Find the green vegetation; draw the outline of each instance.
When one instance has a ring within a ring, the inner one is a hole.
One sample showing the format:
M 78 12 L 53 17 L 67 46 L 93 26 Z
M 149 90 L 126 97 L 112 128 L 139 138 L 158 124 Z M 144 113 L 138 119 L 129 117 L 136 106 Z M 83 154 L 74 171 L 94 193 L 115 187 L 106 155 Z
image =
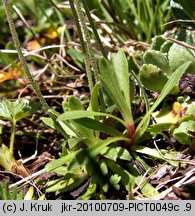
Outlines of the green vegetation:
M 132 0 L 102 1 L 95 0 L 89 1 L 83 0 L 55 1 L 41 2 L 33 0 L 27 4 L 23 1 L 14 1 L 10 4 L 8 0 L 2 0 L 0 23 L 3 23 L 1 38 L 0 62 L 2 66 L 0 72 L 0 132 L 1 136 L 0 163 L 3 170 L 18 176 L 25 177 L 22 181 L 12 180 L 10 188 L 5 182 L 5 187 L 0 186 L 0 199 L 67 199 L 71 198 L 84 200 L 93 199 L 164 199 L 167 194 L 163 193 L 167 186 L 163 178 L 174 178 L 173 172 L 160 174 L 161 170 L 167 166 L 175 172 L 184 172 L 189 168 L 189 178 L 193 175 L 192 170 L 195 163 L 193 156 L 189 159 L 188 155 L 193 155 L 195 124 L 194 106 L 195 84 L 185 77 L 190 76 L 195 80 L 195 60 L 194 11 L 183 1 L 163 1 L 159 0 L 137 1 Z M 34 184 L 23 198 L 16 187 L 11 191 L 13 185 L 21 185 L 27 182 L 32 178 Z M 24 144 L 31 145 L 31 153 L 36 149 L 35 154 L 31 156 Z M 9 135 L 10 133 L 10 143 L 7 142 Z M 160 180 L 159 185 L 154 179 Z M 15 148 L 16 142 L 19 153 Z M 7 19 L 9 26 L 5 24 Z M 180 90 L 185 87 L 185 91 Z M 177 179 L 182 180 L 182 176 Z M 26 46 L 25 50 L 21 48 Z

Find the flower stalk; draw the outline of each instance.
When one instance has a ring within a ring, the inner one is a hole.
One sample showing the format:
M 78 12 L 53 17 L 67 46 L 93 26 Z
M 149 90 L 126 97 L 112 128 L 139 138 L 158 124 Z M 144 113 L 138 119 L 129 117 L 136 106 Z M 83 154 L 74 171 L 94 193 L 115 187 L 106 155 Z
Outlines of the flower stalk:
M 22 66 L 24 70 L 26 76 L 33 89 L 41 103 L 43 107 L 46 112 L 49 110 L 49 106 L 48 105 L 42 94 L 38 85 L 34 78 L 30 72 L 30 71 L 27 64 L 22 52 L 19 39 L 16 30 L 14 23 L 12 14 L 11 12 L 9 0 L 2 0 L 5 10 L 7 18 L 9 25 L 10 30 L 13 40 L 14 44 L 16 49 Z M 57 125 L 59 129 L 59 130 L 66 139 L 67 137 L 67 135 L 56 120 L 56 118 L 53 114 L 49 113 L 49 115 L 52 119 Z

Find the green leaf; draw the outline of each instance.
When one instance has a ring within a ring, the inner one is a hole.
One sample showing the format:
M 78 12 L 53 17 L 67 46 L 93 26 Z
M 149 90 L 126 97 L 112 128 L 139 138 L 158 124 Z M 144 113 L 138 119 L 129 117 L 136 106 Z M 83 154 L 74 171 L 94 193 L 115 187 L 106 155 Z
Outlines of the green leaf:
M 24 197 L 24 200 L 33 200 L 34 194 L 34 188 L 35 187 L 31 186 L 26 193 Z
M 176 167 L 178 166 L 178 162 L 176 160 L 175 162 L 175 158 L 177 158 L 178 154 L 178 152 L 173 152 L 175 151 L 170 152 L 166 150 L 162 149 L 161 152 L 166 158 L 170 158 L 168 159 L 166 159 L 163 157 L 161 155 L 156 149 L 149 148 L 144 146 L 136 145 L 134 145 L 131 150 L 134 151 L 144 154 L 145 154 L 153 158 L 166 161 L 170 163 L 171 164 Z M 171 160 L 172 158 L 173 160 Z
M 156 66 L 152 64 L 145 64 L 140 68 L 139 77 L 140 75 L 140 80 L 145 88 L 156 92 L 161 92 L 161 91 L 168 80 L 168 78 L 166 74 L 164 74 L 162 70 Z
M 58 129 L 57 125 L 51 118 L 47 117 L 41 117 L 41 120 L 47 125 L 52 128 L 56 130 Z
M 93 195 L 96 193 L 97 185 L 98 184 L 90 183 L 88 187 L 86 192 L 80 197 L 79 196 L 78 200 L 88 200 L 93 197 Z
M 88 163 L 90 163 L 93 158 L 94 161 L 94 157 L 98 155 L 105 147 L 112 143 L 119 141 L 124 141 L 129 142 L 130 140 L 126 138 L 122 137 L 112 137 L 114 138 L 109 138 L 105 140 L 98 142 L 98 143 L 91 146 L 85 149 L 83 149 L 75 155 L 75 156 L 71 161 L 68 167 L 69 170 L 75 169 L 85 165 Z
M 102 167 L 102 160 L 101 162 L 96 160 L 92 158 L 89 163 L 87 163 L 85 168 L 87 173 L 91 176 L 91 178 L 92 182 L 93 182 L 100 185 L 100 188 L 105 192 L 107 192 L 109 187 L 108 180 L 109 182 L 109 180 L 105 174 L 105 170 L 103 170 L 101 169 L 106 167 Z
M 160 68 L 160 70 L 164 73 L 169 77 L 169 76 L 173 74 L 172 73 L 171 69 L 169 65 L 168 59 L 166 58 L 165 54 L 161 53 L 160 51 L 151 50 L 147 51 L 146 51 L 144 55 L 144 63 L 146 64 L 150 64 L 154 65 L 159 68 Z
M 77 179 L 71 178 L 67 178 L 69 179 L 63 178 L 50 181 L 47 183 L 45 191 L 48 192 L 56 192 L 56 195 L 60 193 L 61 193 L 72 190 L 80 185 L 84 180 L 84 179 L 85 178 L 81 177 Z
M 68 100 L 68 102 L 70 110 L 84 110 L 84 108 L 82 104 L 79 100 L 79 99 L 74 96 L 70 96 Z
M 160 52 L 168 54 L 167 53 L 169 52 L 170 48 L 173 44 L 174 43 L 170 41 L 166 41 L 161 47 Z
M 180 4 L 177 4 L 180 2 L 177 0 L 174 0 L 170 1 L 170 3 L 171 9 L 175 19 L 177 20 L 179 19 L 186 20 L 190 20 L 190 19 L 189 15 L 187 15 Z M 187 25 L 184 21 L 184 24 L 182 21 L 180 25 L 189 26 L 190 24 L 191 23 L 187 23 Z M 193 24 L 193 23 L 191 24 L 192 26 Z
M 143 195 L 151 199 L 152 199 L 152 197 L 160 193 L 158 193 L 158 192 L 149 182 L 145 181 L 144 176 L 141 175 L 137 169 L 136 165 L 130 164 L 129 168 L 130 172 L 136 177 L 134 177 L 136 185 L 137 185 L 137 188 L 141 188 L 140 189 Z
M 99 91 L 101 86 L 99 82 L 93 87 L 93 88 L 92 90 L 90 103 L 89 107 L 89 111 L 93 111 L 98 112 L 99 110 L 99 104 L 98 97 L 99 99 L 98 95 L 99 97 Z
M 14 121 L 18 121 L 23 118 L 30 116 L 31 114 L 35 112 L 40 108 L 40 104 L 39 103 L 31 102 L 25 99 L 19 99 L 13 102 L 8 100 L 4 100 L 0 102 L 0 118 L 7 120 Z
M 57 117 L 61 114 L 54 109 L 50 109 L 47 111 Z
M 189 115 L 194 115 L 195 113 L 195 101 L 190 101 L 190 102 L 187 106 L 186 114 Z M 193 100 L 193 99 L 192 98 L 192 100 Z
M 116 149 L 113 147 L 106 147 L 99 153 L 106 158 L 108 158 L 114 161 L 118 160 L 117 159 L 118 154 L 117 153 Z
M 59 125 L 60 124 L 62 128 L 66 133 L 67 134 L 71 137 L 77 137 L 77 135 L 73 129 L 74 128 L 71 128 L 69 124 L 66 122 L 59 121 Z M 42 117 L 41 120 L 47 125 L 56 130 L 58 130 L 58 126 L 57 125 L 51 118 L 47 117 Z
M 131 191 L 134 186 L 134 177 L 120 166 L 118 164 L 111 160 L 107 159 L 106 162 L 106 163 L 110 170 L 113 170 L 111 171 L 121 177 L 121 182 L 126 189 L 127 191 Z
M 76 151 L 69 153 L 69 154 L 58 159 L 50 162 L 47 165 L 46 163 L 45 170 L 48 172 L 50 172 L 59 167 L 70 162 L 71 160 L 71 166 L 74 167 L 79 167 L 88 162 L 89 157 L 92 158 L 99 154 L 103 148 L 112 143 L 115 142 L 122 140 L 128 142 L 129 140 L 129 139 L 122 137 L 112 137 L 114 138 L 109 138 L 106 140 L 104 140 L 85 149 L 80 149 Z M 86 154 L 87 151 L 87 156 Z M 80 165 L 79 163 L 80 161 Z
M 4 187 L 4 200 L 9 200 L 10 199 L 9 194 L 9 183 L 10 182 L 6 181 Z
M 160 51 L 161 47 L 166 41 L 167 40 L 163 37 L 158 35 L 159 36 L 155 36 L 152 40 L 152 48 L 150 49 L 155 50 L 156 50 Z
M 71 57 L 78 66 L 82 69 L 84 69 L 84 56 L 81 52 L 74 48 L 71 48 L 67 49 L 68 56 L 69 54 Z
M 59 121 L 59 123 L 65 132 L 71 137 L 79 137 L 78 131 L 76 131 L 74 127 L 66 121 Z
M 46 172 L 50 172 L 59 167 L 64 165 L 65 164 L 66 164 L 71 161 L 71 158 L 72 160 L 75 156 L 77 154 L 83 150 L 81 149 L 70 153 L 69 154 L 58 159 L 52 161 L 47 164 L 46 164 L 45 168 Z
M 0 148 L 0 166 L 4 167 L 7 171 L 11 172 L 13 168 L 13 167 L 17 167 L 18 165 L 18 164 L 14 157 L 12 153 L 11 153 L 9 148 L 3 144 L 2 144 Z
M 111 127 L 94 119 L 88 118 L 81 118 L 74 121 L 76 122 L 87 128 L 102 132 L 108 134 L 109 134 L 113 136 L 123 136 L 123 134 Z
M 17 200 L 23 200 L 24 196 L 22 191 L 20 191 L 17 195 Z
M 194 30 L 186 29 L 181 29 L 177 32 L 176 36 L 177 40 L 182 41 L 191 46 L 195 46 L 195 35 L 193 31 Z
M 150 166 L 146 163 L 144 159 L 143 159 L 135 152 L 131 152 L 132 155 L 135 161 L 137 161 L 145 170 L 148 174 L 152 174 L 153 172 L 152 168 L 150 167 L 152 166 Z
M 80 143 L 85 142 L 85 138 L 72 138 L 68 139 L 68 144 L 70 149 L 72 149 Z
M 182 8 L 185 12 L 191 19 L 195 19 L 195 11 L 193 5 L 194 5 L 194 1 L 192 0 L 186 0 L 188 1 L 184 0 L 173 0 L 178 3 L 179 3 Z
M 95 141 L 96 138 L 95 137 L 92 130 L 88 126 L 88 128 L 79 123 L 78 123 L 75 121 L 71 121 L 71 124 L 76 131 L 78 131 L 77 135 L 78 134 L 79 134 L 81 138 L 86 138 L 92 141 L 92 142 Z M 70 110 L 74 111 L 75 110 L 79 110 L 77 111 L 81 110 L 84 111 L 84 108 L 82 104 L 79 100 L 79 99 L 73 96 L 72 96 L 70 97 L 69 98 L 68 103 Z
M 62 183 L 60 184 L 61 188 L 60 190 L 59 188 L 56 194 L 62 193 L 73 190 L 74 189 L 78 188 L 78 186 L 82 184 L 84 182 L 85 178 L 83 177 L 81 177 L 77 179 L 73 181 L 73 182 L 65 187 L 63 187 Z M 68 182 L 70 183 L 70 181 Z
M 63 111 L 66 112 L 70 111 L 69 104 L 68 102 L 64 101 L 63 100 L 62 105 Z
M 61 166 L 57 168 L 52 171 L 54 172 L 59 176 L 63 176 L 63 177 L 67 175 L 71 175 L 72 174 L 71 178 L 72 176 L 77 177 L 71 173 L 69 173 L 66 166 Z
M 195 57 L 195 54 L 193 50 L 187 49 L 184 47 L 175 43 L 171 46 L 171 47 L 168 53 L 168 56 L 170 64 L 171 69 L 174 71 L 178 68 L 183 64 L 189 61 L 193 61 Z M 188 71 L 191 73 L 194 71 Z
M 99 166 L 102 174 L 104 176 L 108 175 L 109 172 L 105 159 L 101 159 L 97 162 L 99 162 Z
M 195 144 L 194 133 L 195 135 L 195 121 L 191 120 L 190 120 L 182 122 L 175 130 L 174 130 L 172 134 L 175 138 L 176 140 L 182 144 L 191 145 Z
M 89 128 L 84 127 L 80 124 L 79 124 L 75 121 L 69 121 L 71 122 L 66 121 L 60 122 L 64 123 L 63 122 L 67 125 L 68 124 L 69 126 L 76 135 L 77 138 L 86 138 L 93 141 L 95 138 L 95 137 L 92 130 L 88 129 Z M 79 99 L 74 96 L 70 96 L 67 105 L 67 112 L 76 111 L 78 110 L 79 112 L 80 110 L 84 111 L 84 108 L 82 104 L 79 100 Z
M 164 131 L 168 131 L 168 129 L 173 125 L 170 123 L 158 123 L 160 124 L 150 125 L 148 128 L 148 130 L 151 135 L 153 139 L 155 139 L 157 135 L 161 134 L 161 136 Z
M 126 102 L 128 106 L 128 109 L 131 109 L 130 104 L 130 91 L 129 80 L 128 67 L 128 63 L 126 58 L 125 55 L 124 51 L 120 50 L 119 50 L 116 55 L 113 55 L 112 59 L 112 63 L 114 70 L 114 72 L 118 81 L 119 87 L 119 88 L 122 92 L 124 96 Z
M 136 129 L 135 142 L 142 136 L 145 131 L 145 127 L 144 130 L 141 130 L 142 127 L 148 119 L 152 113 L 158 106 L 163 100 L 170 92 L 178 81 L 179 81 L 180 77 L 183 75 L 190 64 L 192 62 L 186 62 L 175 71 L 167 82 L 163 89 L 162 90 L 158 98 L 153 105 L 149 110 L 141 121 L 138 125 Z
M 0 200 L 4 200 L 3 193 L 3 188 L 1 184 L 0 185 Z
M 103 86 L 106 90 L 108 94 L 112 100 L 114 102 L 121 113 L 122 116 L 125 121 L 125 122 L 130 123 L 133 121 L 131 110 L 129 107 L 128 100 L 127 102 L 123 92 L 124 91 L 121 91 L 119 83 L 112 64 L 106 59 L 103 56 L 100 60 L 99 64 L 101 77 L 101 80 L 103 84 Z
M 89 111 L 75 110 L 74 111 L 70 111 L 62 114 L 56 119 L 59 121 L 63 121 L 70 120 L 79 119 L 83 118 L 88 117 L 103 116 L 112 118 L 118 121 L 124 125 L 126 128 L 126 123 L 122 120 L 121 119 L 114 116 L 110 114 L 98 112 Z
M 140 77 L 133 72 L 135 71 L 131 71 L 131 73 L 134 78 L 138 84 L 138 85 L 141 90 L 142 95 L 145 101 L 146 107 L 146 111 L 147 113 L 150 108 L 150 105 L 148 96 L 139 78 Z M 149 117 L 147 122 L 146 120 L 142 127 L 142 130 L 145 131 L 147 130 L 150 120 Z
M 99 153 L 102 155 L 107 158 L 111 159 L 115 161 L 118 159 L 120 159 L 130 161 L 131 157 L 131 156 L 128 150 L 122 147 L 118 146 L 109 146 L 105 148 Z
M 133 146 L 131 150 L 137 152 L 148 155 L 153 158 L 164 160 L 163 158 L 156 149 L 153 149 L 148 147 L 137 145 L 135 146 Z
M 91 140 L 93 141 L 95 138 L 93 134 L 93 131 L 88 129 L 77 123 L 73 121 L 70 122 L 66 121 L 58 121 L 64 131 L 71 137 L 78 137 L 76 138 L 82 137 L 86 137 Z M 71 96 L 69 99 L 68 106 L 71 109 L 77 112 L 76 110 L 78 109 L 82 109 L 84 111 L 83 105 L 80 102 L 76 97 Z M 43 121 L 51 127 L 57 130 L 58 126 L 52 119 L 48 118 L 42 118 Z M 50 109 L 50 112 L 58 117 L 60 114 L 55 111 Z M 70 110 L 69 112 L 71 112 Z
M 10 199 L 13 200 L 17 200 L 18 191 L 17 186 L 14 186 Z M 0 191 L 0 193 L 1 193 L 1 192 Z
M 120 188 L 119 181 L 120 183 L 121 178 L 122 177 L 117 174 L 115 174 L 111 176 L 110 179 L 110 184 L 117 190 L 121 189 Z
M 95 137 L 94 132 L 93 130 L 83 126 L 75 121 L 78 121 L 76 120 L 72 121 L 71 122 L 71 123 L 77 132 L 78 135 L 76 136 L 79 138 L 84 138 L 92 141 L 90 142 L 89 143 L 93 142 L 92 143 L 96 141 L 97 138 Z M 88 144 L 88 142 L 85 143 Z M 80 120 L 79 118 L 78 120 Z

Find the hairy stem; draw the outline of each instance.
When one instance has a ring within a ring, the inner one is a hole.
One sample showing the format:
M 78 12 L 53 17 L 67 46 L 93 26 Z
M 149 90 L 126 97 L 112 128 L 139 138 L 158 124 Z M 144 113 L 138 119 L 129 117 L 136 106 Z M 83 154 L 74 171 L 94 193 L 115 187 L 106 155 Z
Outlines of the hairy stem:
M 80 41 L 82 50 L 85 55 L 86 53 L 85 43 L 84 41 L 81 29 L 79 22 L 79 20 L 74 4 L 74 0 L 69 0 L 69 2 L 73 15 L 76 25 L 77 31 Z
M 9 24 L 10 32 L 11 32 L 14 43 L 16 49 L 21 63 L 24 70 L 25 74 L 33 89 L 41 103 L 46 112 L 47 111 L 49 110 L 49 107 L 41 92 L 39 87 L 35 80 L 30 72 L 25 59 L 21 50 L 20 43 L 15 27 L 14 23 L 13 18 L 10 7 L 9 0 L 2 0 L 5 10 L 7 18 Z M 49 113 L 49 115 L 52 119 L 57 124 L 59 129 L 65 138 L 67 138 L 67 136 L 65 132 L 62 129 L 58 122 L 56 122 L 56 118 L 53 114 Z
M 81 0 L 86 13 L 88 19 L 91 27 L 92 29 L 98 44 L 100 50 L 103 56 L 107 59 L 107 54 L 104 48 L 100 39 L 97 31 L 92 18 L 90 14 L 90 11 L 87 4 L 86 0 Z
M 91 73 L 90 59 L 88 55 L 86 42 L 84 40 L 83 35 L 79 21 L 79 18 L 77 14 L 77 11 L 74 5 L 74 0 L 69 0 L 69 1 L 71 8 L 76 25 L 78 34 L 80 41 L 83 54 L 84 52 L 85 58 L 85 65 L 87 77 L 89 85 L 90 91 L 91 92 L 94 85 L 93 82 L 92 71 Z
M 90 59 L 88 55 L 86 55 L 85 58 L 85 66 L 88 79 L 89 87 L 91 93 L 93 88 L 94 87 L 92 75 L 91 76 L 92 72 L 91 74 L 90 61 Z
M 77 14 L 78 14 L 78 19 L 79 17 L 80 23 L 82 28 L 85 41 L 87 54 L 89 58 L 93 71 L 96 84 L 99 80 L 99 74 L 97 64 L 92 47 L 90 40 L 90 35 L 88 30 L 87 27 L 83 11 L 82 10 L 81 4 L 80 0 L 76 0 L 75 2 Z
M 80 0 L 76 0 L 75 4 L 76 6 L 76 11 L 78 14 L 78 18 L 79 18 L 85 40 L 86 55 L 85 53 L 86 59 L 85 61 L 86 65 L 86 70 L 87 72 L 90 89 L 92 89 L 93 85 L 93 78 L 91 73 L 90 64 L 91 64 L 94 73 L 95 83 L 96 83 L 101 80 L 100 79 L 99 72 L 97 62 L 95 58 L 94 54 L 90 40 L 90 36 L 85 20 L 84 14 L 81 8 L 81 4 Z M 101 51 L 103 55 L 107 58 L 107 55 L 105 50 L 104 49 L 98 34 L 92 19 L 87 5 L 86 1 L 84 0 L 83 3 L 84 8 L 91 26 L 93 30 L 95 36 Z M 100 91 L 99 96 L 101 108 L 102 113 L 103 112 L 105 112 L 105 106 L 102 91 Z

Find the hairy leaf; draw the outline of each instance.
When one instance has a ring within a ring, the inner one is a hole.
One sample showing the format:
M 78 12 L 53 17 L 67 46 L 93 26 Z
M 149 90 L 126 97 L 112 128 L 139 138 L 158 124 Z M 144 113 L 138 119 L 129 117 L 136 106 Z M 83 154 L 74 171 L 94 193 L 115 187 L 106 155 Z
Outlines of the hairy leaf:
M 103 123 L 101 123 L 101 122 L 94 119 L 88 118 L 81 118 L 74 121 L 76 122 L 87 128 L 102 132 L 108 134 L 115 136 L 122 136 L 122 133 L 121 133 L 113 128 Z
M 175 71 L 167 82 L 163 89 L 162 90 L 158 98 L 153 105 L 149 110 L 141 121 L 138 125 L 136 129 L 135 141 L 136 141 L 142 136 L 145 131 L 145 127 L 144 130 L 141 129 L 142 127 L 148 119 L 152 113 L 163 100 L 170 92 L 178 81 L 179 81 L 180 77 L 184 74 L 186 70 L 189 66 L 191 62 L 186 62 Z
M 112 57 L 112 63 L 114 70 L 114 72 L 118 81 L 119 87 L 119 88 L 123 93 L 125 100 L 128 106 L 128 109 L 131 109 L 130 104 L 130 91 L 129 80 L 128 67 L 128 63 L 126 58 L 125 55 L 124 51 L 120 50 L 119 50 L 117 54 Z
M 112 137 L 114 138 L 109 138 L 106 140 L 101 141 L 98 143 L 85 149 L 81 149 L 74 152 L 69 153 L 69 154 L 58 159 L 50 162 L 45 166 L 45 170 L 48 172 L 49 172 L 65 164 L 69 164 L 71 160 L 71 166 L 70 164 L 69 168 L 73 167 L 71 168 L 79 167 L 87 163 L 89 159 L 94 157 L 101 152 L 103 148 L 110 144 L 121 140 L 129 142 L 129 139 L 122 137 Z
M 89 111 L 75 110 L 73 111 L 71 111 L 61 114 L 58 118 L 59 121 L 71 120 L 84 118 L 87 117 L 103 116 L 112 118 L 118 121 L 124 125 L 125 127 L 126 125 L 126 123 L 122 120 L 121 119 L 114 116 L 110 114 L 98 112 Z

